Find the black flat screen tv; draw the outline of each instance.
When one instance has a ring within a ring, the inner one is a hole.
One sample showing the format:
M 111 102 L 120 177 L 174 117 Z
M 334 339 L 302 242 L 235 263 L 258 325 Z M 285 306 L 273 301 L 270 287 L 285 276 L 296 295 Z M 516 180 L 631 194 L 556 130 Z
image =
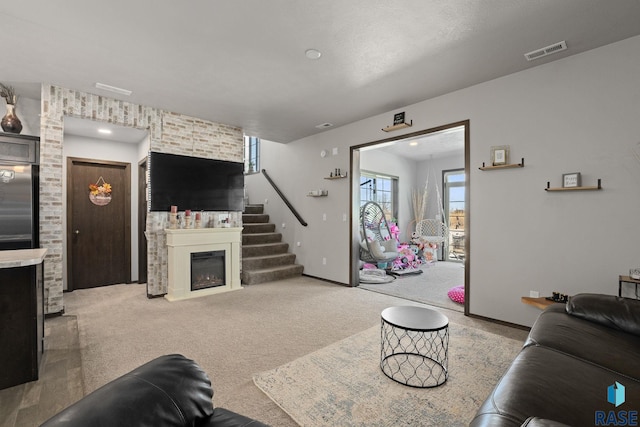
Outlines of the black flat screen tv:
M 244 211 L 244 163 L 184 156 L 155 152 L 150 152 L 149 161 L 149 172 L 150 182 L 149 197 L 150 211 L 169 211 L 172 206 L 176 205 L 179 211 L 189 210 L 196 211 Z

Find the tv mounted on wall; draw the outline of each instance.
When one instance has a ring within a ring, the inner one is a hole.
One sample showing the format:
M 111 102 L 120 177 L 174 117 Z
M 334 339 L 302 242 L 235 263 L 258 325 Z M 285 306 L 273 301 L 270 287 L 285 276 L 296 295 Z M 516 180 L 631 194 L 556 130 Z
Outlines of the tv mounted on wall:
M 149 161 L 149 201 L 150 211 L 169 211 L 171 206 L 176 205 L 180 211 L 188 210 L 199 211 L 244 211 L 244 163 L 184 156 L 155 152 L 150 152 Z

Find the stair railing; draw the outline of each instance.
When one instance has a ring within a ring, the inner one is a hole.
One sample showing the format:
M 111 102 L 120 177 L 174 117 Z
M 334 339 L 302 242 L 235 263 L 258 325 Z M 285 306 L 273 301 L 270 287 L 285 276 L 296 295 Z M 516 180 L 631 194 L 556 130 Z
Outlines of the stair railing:
M 267 180 L 272 186 L 276 192 L 300 223 L 301 225 L 306 227 L 308 225 L 293 206 L 291 204 L 278 187 L 273 181 L 267 173 L 265 169 L 260 170 Z

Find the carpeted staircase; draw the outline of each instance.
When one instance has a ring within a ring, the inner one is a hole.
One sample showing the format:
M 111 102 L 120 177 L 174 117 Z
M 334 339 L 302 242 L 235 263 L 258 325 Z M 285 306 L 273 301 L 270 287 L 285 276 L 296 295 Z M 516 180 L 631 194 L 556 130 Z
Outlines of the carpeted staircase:
M 296 255 L 288 252 L 289 245 L 283 242 L 281 233 L 275 233 L 275 224 L 269 223 L 269 216 L 264 213 L 263 205 L 246 205 L 242 218 L 243 222 L 242 241 L 242 283 L 248 285 L 268 282 L 301 275 L 305 267 L 295 263 Z

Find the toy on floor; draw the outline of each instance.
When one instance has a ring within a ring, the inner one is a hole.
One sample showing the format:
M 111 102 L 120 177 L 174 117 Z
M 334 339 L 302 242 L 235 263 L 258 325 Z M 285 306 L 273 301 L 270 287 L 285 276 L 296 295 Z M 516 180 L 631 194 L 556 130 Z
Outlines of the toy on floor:
M 424 236 L 420 236 L 417 232 L 413 232 L 411 242 L 418 247 L 419 251 L 421 251 L 424 258 L 427 263 L 432 263 L 437 261 L 437 256 L 438 244 L 434 242 L 430 242 L 426 240 Z
M 409 268 L 414 269 L 419 268 L 421 261 L 418 255 L 417 251 L 417 247 L 412 247 L 415 245 L 403 244 L 398 245 L 398 251 L 399 255 L 393 262 L 392 266 L 392 270 L 396 271 L 405 269 Z

